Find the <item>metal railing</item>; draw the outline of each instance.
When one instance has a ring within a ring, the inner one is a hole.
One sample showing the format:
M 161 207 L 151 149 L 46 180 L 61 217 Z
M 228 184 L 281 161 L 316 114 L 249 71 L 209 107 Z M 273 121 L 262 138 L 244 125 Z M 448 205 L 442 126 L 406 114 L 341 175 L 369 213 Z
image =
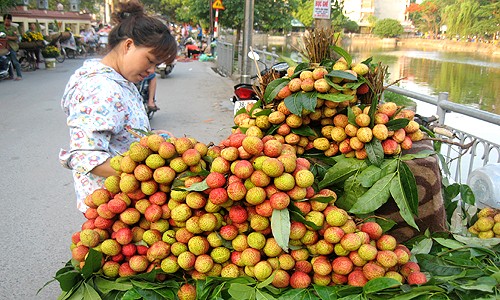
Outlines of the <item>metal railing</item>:
M 445 123 L 447 113 L 456 113 L 498 126 L 500 123 L 500 116 L 492 113 L 448 101 L 448 93 L 442 92 L 436 97 L 418 93 L 395 86 L 391 86 L 386 89 L 391 92 L 405 96 L 409 98 L 431 104 L 436 106 L 436 114 L 438 118 L 437 124 L 446 128 L 451 131 L 453 137 L 440 136 L 440 137 L 454 143 L 443 143 L 440 152 L 445 158 L 445 162 L 451 173 L 451 178 L 457 182 L 465 182 L 468 176 L 473 170 L 491 163 L 500 163 L 500 145 L 449 126 Z M 468 147 L 462 149 L 457 143 Z
M 500 163 L 500 145 L 454 128 L 445 125 L 446 113 L 454 112 L 486 122 L 496 126 L 500 125 L 500 116 L 495 114 L 483 111 L 467 106 L 448 101 L 448 93 L 443 92 L 437 97 L 423 94 L 411 91 L 395 86 L 389 86 L 387 90 L 407 97 L 415 100 L 424 102 L 436 106 L 436 115 L 439 117 L 437 122 L 439 126 L 444 126 L 453 133 L 453 138 L 441 137 L 455 143 L 443 143 L 441 150 L 441 154 L 445 157 L 445 161 L 452 175 L 453 180 L 457 182 L 464 182 L 469 174 L 475 169 L 491 163 Z M 237 61 L 235 62 L 234 45 L 230 43 L 218 42 L 217 47 L 218 51 L 217 62 L 219 71 L 226 76 L 231 76 L 241 61 L 241 51 L 237 51 Z M 274 49 L 269 53 L 265 47 L 264 50 L 252 49 L 260 55 L 260 61 L 269 67 L 275 63 L 279 58 Z M 464 150 L 456 143 L 469 146 Z M 256 74 L 256 70 L 252 68 L 252 75 Z
M 236 59 L 235 58 L 235 46 L 230 43 L 218 41 L 217 44 L 217 66 L 218 72 L 227 76 L 232 76 L 235 71 L 238 71 L 241 64 L 242 59 L 241 54 L 241 46 L 238 46 L 238 49 Z M 278 60 L 279 56 L 276 52 L 276 48 L 272 46 L 271 52 L 267 51 L 267 47 L 265 45 L 262 50 L 257 49 L 253 49 L 260 57 L 259 61 L 263 64 L 269 67 L 275 64 Z M 247 74 L 252 76 L 256 74 L 257 72 L 255 64 L 251 63 L 251 74 Z

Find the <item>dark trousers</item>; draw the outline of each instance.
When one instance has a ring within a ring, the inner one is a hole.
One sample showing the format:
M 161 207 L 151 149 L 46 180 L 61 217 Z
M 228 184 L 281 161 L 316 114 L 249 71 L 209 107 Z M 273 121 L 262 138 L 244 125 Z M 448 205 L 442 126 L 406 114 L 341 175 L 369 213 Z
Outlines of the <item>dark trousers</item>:
M 22 78 L 21 67 L 19 62 L 15 51 L 11 50 L 9 56 L 10 61 L 11 59 L 12 64 L 16 70 L 16 76 Z M 13 73 L 12 70 L 9 70 L 9 73 L 11 77 L 13 77 Z

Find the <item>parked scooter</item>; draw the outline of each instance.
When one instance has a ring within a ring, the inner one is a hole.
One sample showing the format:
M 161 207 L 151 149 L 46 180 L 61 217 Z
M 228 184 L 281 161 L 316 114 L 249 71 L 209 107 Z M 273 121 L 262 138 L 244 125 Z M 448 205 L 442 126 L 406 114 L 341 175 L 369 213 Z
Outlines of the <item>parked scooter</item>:
M 7 42 L 6 35 L 4 32 L 0 32 L 0 80 L 2 80 L 9 77 L 9 70 L 11 66 L 11 62 L 8 56 L 10 52 L 8 48 L 7 47 Z
M 163 80 L 167 76 L 172 72 L 174 67 L 176 63 L 176 60 L 174 60 L 171 64 L 167 64 L 164 62 L 155 67 L 155 72 L 159 74 L 160 74 L 160 76 Z
M 253 84 L 240 83 L 234 86 L 234 95 L 230 100 L 234 105 L 234 116 L 242 108 L 246 107 L 249 103 L 250 104 L 256 103 L 259 99 L 256 93 L 253 89 Z M 272 66 L 268 69 L 267 65 L 260 61 L 260 56 L 255 52 L 251 51 L 248 53 L 248 57 L 263 65 L 263 68 L 260 72 L 260 76 L 264 75 L 268 72 L 272 71 L 279 72 L 280 77 L 284 76 L 289 66 L 288 63 L 284 62 L 277 63 Z M 259 75 L 255 75 L 250 78 L 254 81 Z

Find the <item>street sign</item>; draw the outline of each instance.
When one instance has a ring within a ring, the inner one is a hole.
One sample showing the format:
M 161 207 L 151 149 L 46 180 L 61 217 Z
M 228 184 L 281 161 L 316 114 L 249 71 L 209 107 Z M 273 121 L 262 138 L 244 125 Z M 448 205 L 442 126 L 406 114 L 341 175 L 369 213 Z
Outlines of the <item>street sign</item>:
M 313 18 L 318 19 L 330 19 L 331 7 L 331 1 L 329 0 L 314 0 Z
M 212 5 L 212 8 L 215 9 L 219 9 L 224 10 L 225 8 L 222 3 L 222 0 L 215 0 Z

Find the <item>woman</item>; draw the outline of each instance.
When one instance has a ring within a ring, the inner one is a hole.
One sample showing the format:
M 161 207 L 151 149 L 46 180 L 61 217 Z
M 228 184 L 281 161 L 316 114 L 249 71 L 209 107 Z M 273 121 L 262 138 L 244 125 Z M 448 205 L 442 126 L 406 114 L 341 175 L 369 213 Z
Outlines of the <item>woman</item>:
M 66 87 L 61 104 L 67 116 L 67 123 L 70 130 L 70 150 L 61 150 L 59 157 L 62 164 L 73 171 L 78 209 L 83 212 L 88 208 L 84 203 L 85 197 L 103 185 L 105 178 L 116 173 L 111 167 L 109 161 L 113 156 L 126 151 L 131 143 L 138 139 L 127 131 L 127 128 L 150 130 L 150 125 L 139 94 L 134 84 L 142 80 L 155 71 L 155 65 L 165 61 L 169 63 L 175 59 L 176 51 L 176 43 L 166 26 L 158 19 L 145 15 L 141 4 L 134 1 L 121 3 L 121 7 L 114 16 L 114 21 L 118 23 L 109 34 L 109 52 L 101 60 L 95 59 L 87 60 L 71 77 Z

